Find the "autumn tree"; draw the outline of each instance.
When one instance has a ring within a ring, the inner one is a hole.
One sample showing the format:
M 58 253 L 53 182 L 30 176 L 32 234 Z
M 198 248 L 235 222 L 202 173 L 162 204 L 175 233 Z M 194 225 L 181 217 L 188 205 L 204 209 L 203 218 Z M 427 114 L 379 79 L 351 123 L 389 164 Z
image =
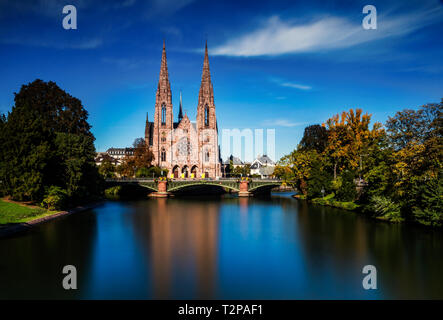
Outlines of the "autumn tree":
M 135 170 L 142 168 L 148 168 L 151 166 L 153 159 L 154 161 L 154 156 L 148 145 L 146 143 L 145 139 L 141 138 L 136 138 L 133 143 L 134 153 L 133 155 L 134 159 Z

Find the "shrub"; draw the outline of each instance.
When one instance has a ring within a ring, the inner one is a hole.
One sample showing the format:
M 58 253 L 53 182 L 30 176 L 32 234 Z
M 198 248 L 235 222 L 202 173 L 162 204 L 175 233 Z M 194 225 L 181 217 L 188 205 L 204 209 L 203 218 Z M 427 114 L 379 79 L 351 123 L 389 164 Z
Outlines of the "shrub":
M 382 196 L 372 196 L 369 204 L 366 210 L 369 211 L 376 216 L 383 219 L 393 222 L 400 222 L 404 220 L 401 216 L 401 206 L 393 201 L 389 198 Z
M 150 175 L 150 170 L 147 168 L 143 167 L 143 168 L 138 169 L 135 176 L 137 177 L 135 178 L 145 178 L 150 176 L 149 173 Z M 151 172 L 151 176 L 152 178 L 152 174 Z
M 110 188 L 109 188 L 105 190 L 105 197 L 109 199 L 114 199 L 119 197 L 122 189 L 122 186 L 115 186 Z
M 52 210 L 57 210 L 64 209 L 67 205 L 68 196 L 68 192 L 64 189 L 61 188 L 57 186 L 52 186 L 47 189 L 47 190 L 43 199 L 41 206 L 47 209 Z

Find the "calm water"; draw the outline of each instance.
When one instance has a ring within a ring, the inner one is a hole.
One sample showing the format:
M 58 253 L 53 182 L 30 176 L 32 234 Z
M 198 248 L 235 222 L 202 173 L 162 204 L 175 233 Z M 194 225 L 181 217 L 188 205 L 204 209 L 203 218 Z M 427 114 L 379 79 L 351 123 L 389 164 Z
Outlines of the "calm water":
M 418 227 L 393 225 L 375 221 L 341 210 L 311 205 L 291 198 L 289 194 L 275 194 L 268 199 L 226 197 L 207 199 L 152 199 L 123 202 L 108 202 L 95 209 L 49 222 L 23 234 L 0 240 L 0 298 L 149 299 L 153 298 L 278 299 L 360 299 L 443 298 L 443 232 Z M 376 266 L 378 274 L 378 290 L 367 291 L 362 288 L 362 267 L 369 264 Z M 62 290 L 62 267 L 69 264 L 76 266 L 78 275 L 78 290 Z

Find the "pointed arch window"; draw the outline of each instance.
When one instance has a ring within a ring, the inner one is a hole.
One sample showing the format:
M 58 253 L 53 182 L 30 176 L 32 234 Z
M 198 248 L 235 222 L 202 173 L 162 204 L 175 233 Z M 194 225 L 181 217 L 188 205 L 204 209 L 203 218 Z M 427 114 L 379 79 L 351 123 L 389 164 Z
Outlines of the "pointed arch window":
M 205 122 L 205 126 L 209 126 L 209 108 L 207 104 L 205 107 L 204 116 Z
M 162 104 L 161 115 L 161 124 L 164 125 L 166 124 L 166 108 L 165 104 Z
M 166 152 L 164 148 L 161 150 L 161 160 L 162 162 L 166 161 Z
M 209 159 L 210 155 L 209 151 L 206 151 L 205 156 L 205 162 L 209 162 Z

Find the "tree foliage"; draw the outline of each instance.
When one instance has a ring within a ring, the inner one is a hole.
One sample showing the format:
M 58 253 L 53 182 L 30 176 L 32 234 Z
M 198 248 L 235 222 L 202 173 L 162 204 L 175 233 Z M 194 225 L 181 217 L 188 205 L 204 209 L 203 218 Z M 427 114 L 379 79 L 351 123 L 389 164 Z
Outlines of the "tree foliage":
M 45 194 L 45 189 L 51 186 L 58 187 L 66 191 L 72 203 L 98 195 L 101 189 L 99 176 L 94 160 L 95 153 L 94 139 L 87 121 L 88 114 L 78 99 L 71 96 L 61 89 L 53 82 L 45 82 L 40 79 L 22 86 L 20 92 L 15 94 L 15 104 L 7 116 L 2 116 L 0 128 L 0 140 L 2 147 L 2 152 L 0 156 L 0 179 L 3 183 L 5 193 L 18 200 L 29 200 L 40 202 Z
M 350 110 L 333 116 L 323 123 L 321 130 L 318 125 L 309 126 L 305 130 L 304 135 L 297 149 L 280 159 L 274 172 L 277 176 L 293 183 L 308 199 L 319 197 L 321 189 L 334 192 L 336 201 L 356 201 L 369 211 L 391 221 L 413 220 L 425 225 L 442 226 L 442 188 L 443 134 L 442 102 L 424 105 L 416 110 L 403 110 L 388 118 L 384 129 L 377 121 L 370 129 L 371 116 L 360 109 Z M 357 198 L 356 183 L 364 188 Z

